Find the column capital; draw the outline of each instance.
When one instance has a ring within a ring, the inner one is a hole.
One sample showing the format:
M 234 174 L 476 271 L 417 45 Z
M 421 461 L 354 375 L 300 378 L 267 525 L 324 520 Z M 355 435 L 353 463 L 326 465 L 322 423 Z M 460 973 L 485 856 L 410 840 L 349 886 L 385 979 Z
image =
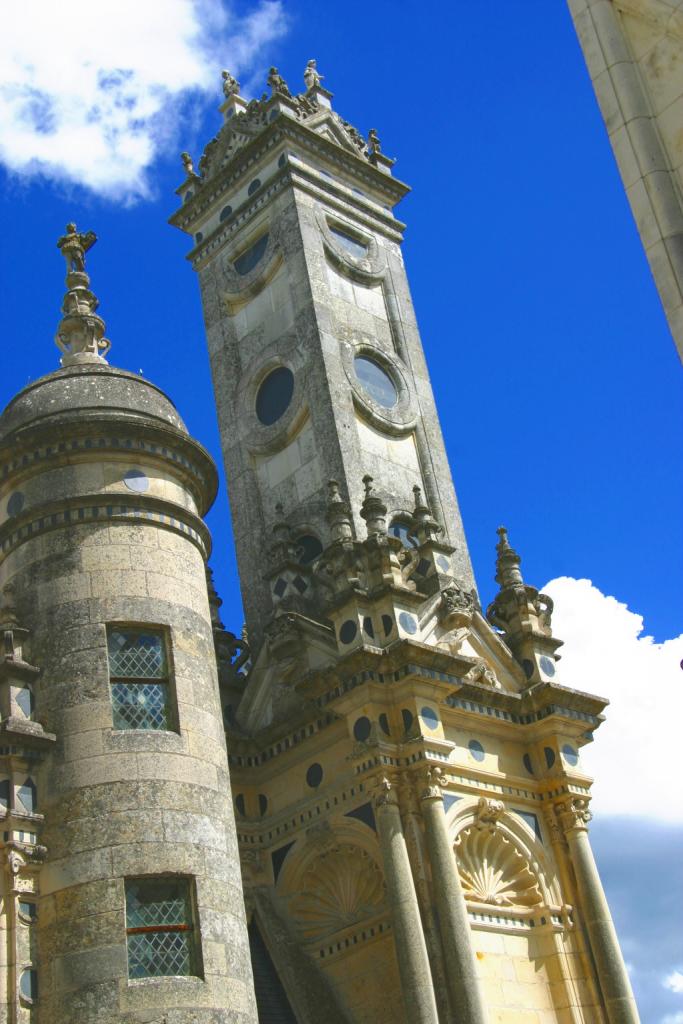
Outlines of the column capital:
M 424 770 L 417 778 L 416 783 L 417 790 L 420 802 L 439 800 L 443 800 L 443 789 L 446 783 L 442 770 L 439 766 L 433 765 Z
M 588 800 L 580 797 L 571 797 L 554 805 L 555 814 L 565 836 L 575 832 L 587 832 L 588 823 L 592 818 Z
M 396 782 L 385 775 L 376 779 L 372 800 L 375 809 L 380 809 L 391 806 L 398 808 L 398 798 Z

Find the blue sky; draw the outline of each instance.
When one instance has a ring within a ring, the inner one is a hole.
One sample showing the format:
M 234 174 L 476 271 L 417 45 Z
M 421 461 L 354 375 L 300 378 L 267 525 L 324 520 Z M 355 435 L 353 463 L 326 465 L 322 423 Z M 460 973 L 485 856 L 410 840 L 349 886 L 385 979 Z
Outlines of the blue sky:
M 680 774 L 674 725 L 660 722 L 652 689 L 678 703 L 683 565 L 680 367 L 565 6 L 546 2 L 454 4 L 293 2 L 231 9 L 215 0 L 147 0 L 142 13 L 131 0 L 102 0 L 97 9 L 79 0 L 36 33 L 37 16 L 50 10 L 46 0 L 27 0 L 8 31 L 14 62 L 0 63 L 0 134 L 4 353 L 0 400 L 3 405 L 23 384 L 59 365 L 54 336 L 63 289 L 63 264 L 54 244 L 69 218 L 101 237 L 88 262 L 116 365 L 143 371 L 174 398 L 190 429 L 220 459 L 197 283 L 185 258 L 189 240 L 166 224 L 183 174 L 178 153 L 187 148 L 196 158 L 219 127 L 220 67 L 236 70 L 246 92 L 261 93 L 271 63 L 299 90 L 305 60 L 315 55 L 338 111 L 365 133 L 376 126 L 385 152 L 398 158 L 394 173 L 414 188 L 397 213 L 407 224 L 405 258 L 483 604 L 493 597 L 495 528 L 505 522 L 530 583 L 553 581 L 567 640 L 584 610 L 573 663 L 568 649 L 565 681 L 612 697 L 613 711 L 589 767 L 605 780 L 595 837 L 646 1022 L 683 1021 L 683 998 L 663 981 L 683 965 L 683 951 L 666 929 L 671 907 L 647 894 L 653 912 L 634 911 L 633 890 L 644 871 L 683 838 L 683 812 L 665 810 L 677 798 L 671 780 Z M 239 630 L 242 621 L 225 486 L 209 519 L 216 543 L 213 560 L 228 627 Z M 608 774 L 619 753 L 644 761 L 639 781 L 624 785 Z M 112 69 L 108 56 L 118 48 L 123 54 Z M 661 944 L 652 935 L 654 913 Z M 627 847 L 634 856 L 614 858 Z

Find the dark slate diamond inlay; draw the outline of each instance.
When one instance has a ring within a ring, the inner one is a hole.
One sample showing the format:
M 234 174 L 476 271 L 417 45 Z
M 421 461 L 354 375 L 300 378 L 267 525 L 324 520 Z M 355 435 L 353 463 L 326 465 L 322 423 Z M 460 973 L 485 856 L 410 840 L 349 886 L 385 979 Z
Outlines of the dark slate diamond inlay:
M 276 582 L 273 589 L 277 597 L 281 598 L 285 592 L 287 588 L 287 583 L 281 576 Z

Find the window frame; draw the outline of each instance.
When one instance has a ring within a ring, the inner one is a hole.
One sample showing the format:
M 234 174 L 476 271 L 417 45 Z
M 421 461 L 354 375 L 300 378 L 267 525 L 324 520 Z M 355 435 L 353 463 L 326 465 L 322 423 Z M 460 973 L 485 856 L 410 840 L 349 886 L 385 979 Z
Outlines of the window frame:
M 124 887 L 124 910 L 127 962 L 128 983 L 131 984 L 175 978 L 193 978 L 204 980 L 202 949 L 196 889 L 196 880 L 195 876 L 166 872 L 168 873 L 127 876 L 123 879 Z M 188 909 L 189 923 L 176 924 L 143 925 L 128 927 L 128 885 L 146 883 L 152 884 L 160 882 L 181 882 L 186 886 L 186 905 Z M 189 934 L 189 958 L 191 974 L 146 974 L 141 977 L 131 977 L 130 970 L 129 936 L 143 934 L 162 934 L 160 933 Z
M 105 627 L 105 643 L 107 654 L 109 697 L 112 714 L 112 731 L 121 734 L 133 733 L 158 734 L 180 734 L 178 702 L 175 681 L 175 670 L 170 628 L 166 624 L 129 622 L 106 622 Z M 113 674 L 109 656 L 109 641 L 110 631 L 146 633 L 158 635 L 162 641 L 165 660 L 165 676 L 149 677 L 121 676 Z M 116 724 L 116 711 L 113 688 L 115 684 L 149 684 L 159 683 L 165 686 L 166 698 L 165 704 L 166 718 L 164 728 L 152 728 L 121 726 Z

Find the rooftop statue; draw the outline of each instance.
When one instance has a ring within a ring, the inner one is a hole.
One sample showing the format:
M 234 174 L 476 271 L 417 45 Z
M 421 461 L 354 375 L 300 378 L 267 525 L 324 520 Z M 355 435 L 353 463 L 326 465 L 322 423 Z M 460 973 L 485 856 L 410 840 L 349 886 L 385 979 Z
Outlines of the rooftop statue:
M 323 76 L 321 76 L 317 70 L 317 61 L 314 59 L 310 59 L 307 63 L 303 76 L 306 87 L 309 91 L 314 88 L 320 86 Z
M 240 95 L 240 84 L 236 78 L 227 70 L 222 70 L 223 90 L 226 99 L 233 95 Z
M 185 151 L 181 153 L 181 159 L 186 173 L 188 177 L 189 177 L 195 174 L 195 172 L 192 158 L 188 152 Z
M 66 234 L 58 240 L 57 245 L 67 262 L 67 272 L 85 272 L 85 253 L 97 242 L 97 235 L 92 231 L 78 233 L 75 223 L 71 222 L 66 225 Z
M 267 82 L 273 92 L 287 97 L 291 95 L 287 85 L 283 77 L 278 73 L 277 68 L 271 66 Z

